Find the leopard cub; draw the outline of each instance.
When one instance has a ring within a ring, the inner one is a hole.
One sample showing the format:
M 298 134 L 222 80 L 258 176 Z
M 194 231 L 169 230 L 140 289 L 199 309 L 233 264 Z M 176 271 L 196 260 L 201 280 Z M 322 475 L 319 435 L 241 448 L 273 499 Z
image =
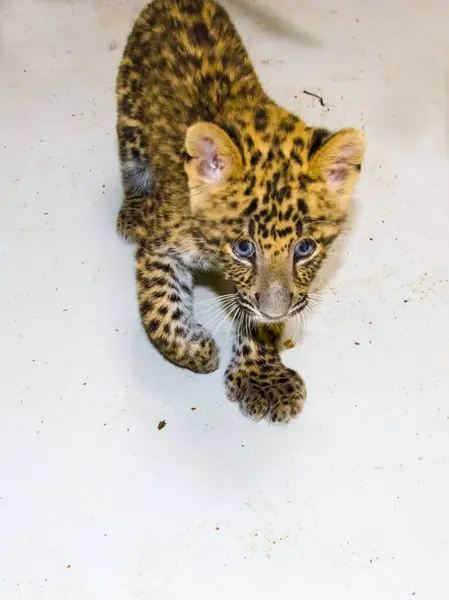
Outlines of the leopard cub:
M 278 106 L 263 90 L 243 44 L 224 8 L 212 0 L 154 0 L 139 16 L 131 32 L 122 58 L 117 81 L 118 120 L 117 131 L 125 197 L 117 221 L 118 232 L 136 245 L 137 292 L 142 322 L 149 339 L 169 361 L 198 373 L 210 373 L 218 367 L 217 347 L 209 332 L 196 322 L 192 298 L 193 285 L 192 272 L 197 266 L 217 268 L 235 286 L 234 305 L 248 326 L 237 332 L 231 360 L 224 377 L 229 399 L 238 402 L 243 411 L 255 420 L 265 417 L 272 421 L 287 422 L 301 411 L 307 393 L 301 376 L 283 365 L 278 354 L 278 324 L 293 318 L 308 305 L 308 289 L 348 213 L 349 202 L 360 172 L 365 146 L 363 134 L 353 128 L 334 132 L 308 126 L 297 116 Z

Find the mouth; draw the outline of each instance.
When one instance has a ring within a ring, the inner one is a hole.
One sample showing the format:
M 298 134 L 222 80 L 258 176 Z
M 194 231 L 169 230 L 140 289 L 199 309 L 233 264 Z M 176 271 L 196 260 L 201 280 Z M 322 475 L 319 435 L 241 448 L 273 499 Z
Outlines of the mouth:
M 307 305 L 308 299 L 306 295 L 297 301 L 289 310 L 286 314 L 278 317 L 271 317 L 262 313 L 248 302 L 244 299 L 240 299 L 239 304 L 241 310 L 248 314 L 253 321 L 260 324 L 273 324 L 285 322 L 290 318 L 299 314 Z

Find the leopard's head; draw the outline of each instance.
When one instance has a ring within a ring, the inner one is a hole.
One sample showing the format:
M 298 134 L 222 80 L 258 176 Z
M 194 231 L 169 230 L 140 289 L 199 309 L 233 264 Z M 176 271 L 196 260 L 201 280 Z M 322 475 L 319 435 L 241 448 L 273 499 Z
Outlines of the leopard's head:
M 192 213 L 203 251 L 215 261 L 226 278 L 235 285 L 239 306 L 259 322 L 279 322 L 300 312 L 308 302 L 307 292 L 330 246 L 336 239 L 347 216 L 353 189 L 359 177 L 365 146 L 363 133 L 353 129 L 345 129 L 333 134 L 327 130 L 310 128 L 292 114 L 274 106 L 260 107 L 238 115 L 231 126 L 202 122 L 191 126 L 187 131 L 186 142 L 187 159 L 185 167 L 188 177 Z

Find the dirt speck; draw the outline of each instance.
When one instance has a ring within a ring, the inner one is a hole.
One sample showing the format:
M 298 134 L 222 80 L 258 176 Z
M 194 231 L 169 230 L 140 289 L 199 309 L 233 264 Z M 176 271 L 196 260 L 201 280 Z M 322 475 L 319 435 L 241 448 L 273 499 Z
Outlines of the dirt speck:
M 303 90 L 303 93 L 309 96 L 316 98 L 319 102 L 322 107 L 326 107 L 323 97 L 319 95 L 314 93 L 307 90 Z
M 66 568 L 69 569 L 71 568 L 71 565 L 67 565 Z
M 198 409 L 195 407 L 191 407 L 191 411 L 194 412 Z
M 163 420 L 158 423 L 158 427 L 157 427 L 159 431 L 163 429 L 164 427 L 165 429 L 166 424 L 167 424 L 165 420 Z

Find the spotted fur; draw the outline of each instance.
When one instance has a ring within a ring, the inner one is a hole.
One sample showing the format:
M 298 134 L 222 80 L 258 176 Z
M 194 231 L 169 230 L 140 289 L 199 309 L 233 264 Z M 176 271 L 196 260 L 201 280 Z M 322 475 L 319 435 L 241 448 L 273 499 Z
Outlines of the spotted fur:
M 307 303 L 307 290 L 348 213 L 348 205 L 359 174 L 364 151 L 363 135 L 352 128 L 335 133 L 311 127 L 272 101 L 261 86 L 241 40 L 225 10 L 212 0 L 154 0 L 139 16 L 128 39 L 117 81 L 118 120 L 117 127 L 125 197 L 117 222 L 118 231 L 136 245 L 137 290 L 142 322 L 148 337 L 169 361 L 198 373 L 209 373 L 218 367 L 217 348 L 209 333 L 195 321 L 192 299 L 192 268 L 213 266 L 234 284 L 240 309 L 248 314 L 251 325 L 238 333 L 225 379 L 229 398 L 238 402 L 245 413 L 256 419 L 266 416 L 273 421 L 287 422 L 302 409 L 306 393 L 302 378 L 282 364 L 277 350 L 278 332 L 273 326 L 300 311 Z M 236 254 L 236 242 L 247 240 L 256 252 L 248 259 Z M 313 254 L 298 258 L 298 243 L 313 240 Z

